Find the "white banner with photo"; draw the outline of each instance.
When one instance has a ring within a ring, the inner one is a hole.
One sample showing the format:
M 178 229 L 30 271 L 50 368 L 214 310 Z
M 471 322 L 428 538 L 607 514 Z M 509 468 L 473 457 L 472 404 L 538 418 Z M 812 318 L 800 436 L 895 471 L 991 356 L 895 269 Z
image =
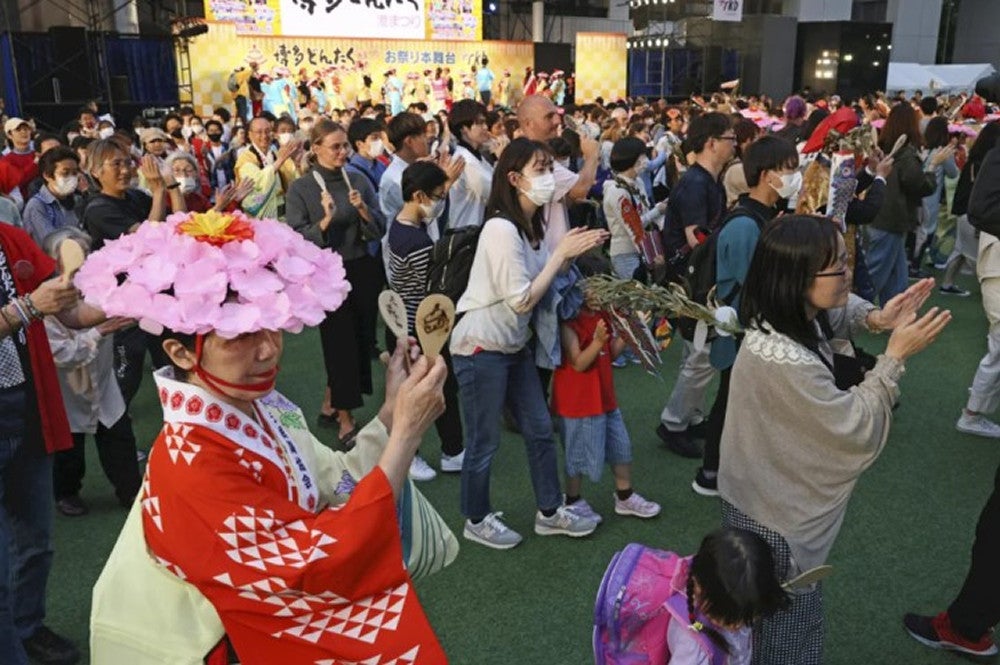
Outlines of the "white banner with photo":
M 425 0 L 280 0 L 281 33 L 287 36 L 339 37 L 395 39 L 424 39 L 426 30 L 425 11 Z
M 714 0 L 713 5 L 713 20 L 718 21 L 726 21 L 737 22 L 742 21 L 743 13 L 743 0 Z

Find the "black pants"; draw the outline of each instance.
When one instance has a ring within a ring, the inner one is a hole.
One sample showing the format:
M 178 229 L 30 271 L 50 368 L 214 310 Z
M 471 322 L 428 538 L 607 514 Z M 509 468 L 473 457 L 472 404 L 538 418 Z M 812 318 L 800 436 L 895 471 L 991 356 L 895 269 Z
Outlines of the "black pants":
M 337 310 L 330 312 L 319 326 L 328 386 L 331 392 L 331 406 L 338 410 L 352 410 L 363 406 L 363 395 L 372 395 L 371 351 L 375 345 L 375 329 L 378 315 L 377 300 L 380 286 L 383 279 L 377 259 L 367 256 L 344 262 L 346 277 L 352 288 L 346 300 Z
M 720 372 L 720 379 L 718 389 L 706 425 L 702 467 L 703 471 L 718 472 L 720 461 L 720 452 L 721 436 L 724 429 L 732 368 L 731 367 Z
M 136 455 L 136 442 L 130 418 L 126 412 L 110 429 L 99 423 L 95 435 L 100 463 L 105 474 L 115 489 L 115 493 L 122 505 L 127 506 L 131 504 L 140 488 L 141 480 Z M 74 445 L 72 449 L 57 452 L 54 457 L 54 492 L 56 500 L 80 493 L 85 472 L 85 434 L 73 433 Z
M 977 526 L 970 567 L 964 584 L 958 596 L 947 611 L 953 627 L 960 635 L 976 641 L 1000 622 L 1000 525 L 1000 467 L 998 467 L 993 490 L 980 516 Z
M 443 391 L 445 402 L 445 411 L 435 422 L 435 428 L 441 443 L 441 450 L 444 455 L 455 456 L 462 452 L 464 448 L 464 436 L 462 426 L 458 396 L 459 387 L 455 374 L 451 355 L 446 342 L 440 353 L 448 366 L 448 376 L 443 387 Z M 391 354 L 395 351 L 397 338 L 386 325 L 385 330 L 386 347 Z
M 144 369 L 144 361 L 150 337 L 146 332 L 137 327 L 116 331 L 113 338 L 114 348 L 114 368 L 117 381 L 127 408 L 141 385 Z

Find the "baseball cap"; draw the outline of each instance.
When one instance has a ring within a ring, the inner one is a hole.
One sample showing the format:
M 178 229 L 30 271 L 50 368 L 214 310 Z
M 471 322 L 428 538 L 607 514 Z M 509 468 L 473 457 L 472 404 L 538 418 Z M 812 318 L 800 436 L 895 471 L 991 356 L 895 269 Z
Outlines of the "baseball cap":
M 16 117 L 12 117 L 5 122 L 4 127 L 4 133 L 8 134 L 22 125 L 31 125 L 27 121 Z

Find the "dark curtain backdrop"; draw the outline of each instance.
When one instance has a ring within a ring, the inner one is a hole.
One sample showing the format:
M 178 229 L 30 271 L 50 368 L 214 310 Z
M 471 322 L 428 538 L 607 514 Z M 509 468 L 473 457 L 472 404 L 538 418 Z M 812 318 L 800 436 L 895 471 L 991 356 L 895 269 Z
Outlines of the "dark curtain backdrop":
M 0 39 L 0 96 L 4 99 L 7 116 L 16 116 L 20 115 L 19 101 L 17 91 L 11 41 L 9 34 L 1 34 Z
M 128 76 L 130 101 L 144 105 L 175 105 L 179 102 L 177 71 L 173 42 L 169 39 L 145 38 L 138 38 L 107 35 L 105 39 L 108 62 L 108 72 L 110 76 Z

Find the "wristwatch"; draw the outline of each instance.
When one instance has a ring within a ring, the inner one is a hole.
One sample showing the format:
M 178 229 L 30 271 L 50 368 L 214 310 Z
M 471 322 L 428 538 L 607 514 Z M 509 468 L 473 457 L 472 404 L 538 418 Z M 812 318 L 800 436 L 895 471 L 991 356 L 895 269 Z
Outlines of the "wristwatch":
M 180 183 L 179 182 L 175 182 L 171 184 L 166 186 L 166 190 L 176 189 L 180 187 Z

